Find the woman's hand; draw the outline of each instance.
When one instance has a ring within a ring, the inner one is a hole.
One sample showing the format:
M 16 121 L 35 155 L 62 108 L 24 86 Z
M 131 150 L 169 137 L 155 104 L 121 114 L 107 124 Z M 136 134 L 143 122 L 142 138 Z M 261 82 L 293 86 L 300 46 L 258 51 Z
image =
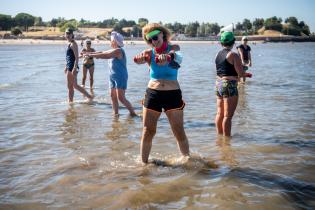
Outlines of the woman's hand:
M 134 62 L 138 64 L 145 64 L 143 63 L 147 62 L 147 57 L 148 57 L 146 53 L 144 52 L 142 53 L 141 53 L 135 56 L 134 58 Z
M 165 65 L 168 61 L 168 56 L 170 55 L 166 54 L 160 54 L 158 55 L 157 56 L 157 62 L 158 60 L 157 64 L 160 65 Z

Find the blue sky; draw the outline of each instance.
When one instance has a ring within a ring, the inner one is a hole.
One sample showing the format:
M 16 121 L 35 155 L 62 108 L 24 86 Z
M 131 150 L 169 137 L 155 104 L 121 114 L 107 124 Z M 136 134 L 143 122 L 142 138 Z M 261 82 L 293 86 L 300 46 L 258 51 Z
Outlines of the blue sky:
M 25 12 L 36 16 L 40 16 L 46 21 L 59 17 L 63 17 L 67 19 L 74 18 L 78 20 L 82 18 L 93 21 L 98 21 L 114 17 L 120 19 L 124 18 L 128 20 L 137 20 L 141 17 L 147 18 L 151 22 L 173 23 L 176 21 L 182 23 L 187 23 L 195 21 L 212 23 L 216 22 L 220 25 L 226 25 L 233 23 L 242 22 L 245 17 L 252 21 L 256 18 L 268 18 L 274 16 L 281 17 L 283 20 L 288 17 L 293 16 L 297 17 L 299 21 L 303 21 L 309 25 L 311 32 L 315 32 L 315 0 L 246 0 L 238 1 L 202 0 L 115 0 L 42 0 L 0 0 L 0 13 L 14 16 L 20 12 Z

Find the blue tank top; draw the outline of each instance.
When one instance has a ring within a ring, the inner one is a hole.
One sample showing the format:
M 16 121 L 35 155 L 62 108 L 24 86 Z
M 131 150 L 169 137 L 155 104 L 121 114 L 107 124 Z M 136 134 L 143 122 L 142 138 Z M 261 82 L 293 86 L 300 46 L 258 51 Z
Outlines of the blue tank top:
M 66 52 L 66 68 L 71 71 L 73 69 L 75 61 L 75 55 L 69 44 Z
M 168 63 L 167 63 L 164 65 L 158 65 L 155 61 L 155 53 L 153 47 L 152 49 L 151 59 L 150 70 L 150 79 L 159 80 L 157 79 L 172 80 L 177 80 L 177 78 L 178 70 L 170 67 Z M 171 46 L 168 46 L 167 52 L 169 52 L 171 50 Z
M 110 77 L 115 78 L 129 77 L 128 76 L 128 74 L 126 64 L 126 56 L 125 52 L 121 47 L 120 49 L 123 55 L 121 59 L 115 58 L 109 59 L 108 62 L 110 74 Z

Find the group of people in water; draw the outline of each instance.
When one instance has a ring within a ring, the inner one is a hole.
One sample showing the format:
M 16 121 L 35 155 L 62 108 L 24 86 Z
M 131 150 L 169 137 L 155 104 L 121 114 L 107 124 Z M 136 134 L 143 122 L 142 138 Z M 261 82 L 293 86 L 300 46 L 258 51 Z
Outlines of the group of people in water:
M 153 137 L 155 136 L 158 120 L 163 110 L 167 117 L 181 153 L 185 157 L 189 157 L 190 153 L 188 140 L 184 128 L 184 116 L 183 111 L 185 104 L 177 77 L 182 60 L 179 45 L 170 43 L 171 35 L 169 30 L 160 24 L 154 23 L 150 23 L 142 28 L 143 39 L 149 47 L 134 57 L 135 64 L 148 64 L 150 71 L 150 78 L 142 104 L 143 106 L 143 128 L 141 140 L 141 158 L 143 163 L 148 163 Z M 123 36 L 115 31 L 111 33 L 111 49 L 106 51 L 96 52 L 91 46 L 91 40 L 86 41 L 86 46 L 79 55 L 78 51 L 78 47 L 74 39 L 73 29 L 66 29 L 65 36 L 69 43 L 66 55 L 66 63 L 65 72 L 67 76 L 68 96 L 69 102 L 73 102 L 74 88 L 79 91 L 90 100 L 94 99 L 85 89 L 77 84 L 78 64 L 79 57 L 84 57 L 82 85 L 85 85 L 87 70 L 90 74 L 90 87 L 93 88 L 94 58 L 107 59 L 110 73 L 109 80 L 113 114 L 117 116 L 119 113 L 118 107 L 119 101 L 128 109 L 131 116 L 136 116 L 134 109 L 130 102 L 126 99 L 125 94 L 127 87 L 128 75 L 126 61 L 126 55 L 124 49 Z M 242 39 L 242 46 L 238 47 L 239 54 L 232 51 L 235 42 L 235 38 L 233 32 L 225 32 L 221 34 L 220 40 L 223 49 L 219 51 L 215 59 L 217 74 L 216 84 L 217 108 L 217 112 L 215 120 L 217 134 L 228 137 L 231 136 L 231 132 L 232 118 L 236 109 L 238 100 L 238 91 L 237 86 L 239 80 L 245 77 L 245 67 L 251 66 L 251 62 L 250 49 L 247 45 L 247 37 Z

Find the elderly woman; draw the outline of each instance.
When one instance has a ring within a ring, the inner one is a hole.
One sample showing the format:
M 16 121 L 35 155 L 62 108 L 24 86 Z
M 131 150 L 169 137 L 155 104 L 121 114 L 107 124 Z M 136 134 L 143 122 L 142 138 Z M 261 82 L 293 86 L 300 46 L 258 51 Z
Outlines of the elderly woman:
M 215 120 L 217 134 L 229 137 L 231 134 L 232 118 L 236 109 L 238 101 L 238 90 L 237 86 L 239 77 L 243 77 L 244 73 L 241 61 L 237 53 L 232 51 L 235 41 L 234 34 L 231 32 L 225 32 L 221 35 L 220 39 L 223 49 L 219 51 L 215 58 L 216 70 L 217 74 L 216 85 L 217 107 L 217 112 Z
M 108 61 L 110 73 L 110 82 L 111 96 L 113 112 L 114 116 L 119 116 L 119 101 L 126 106 L 129 111 L 131 116 L 136 116 L 134 109 L 129 101 L 125 98 L 125 92 L 127 88 L 128 73 L 126 63 L 126 56 L 125 52 L 123 48 L 124 44 L 123 43 L 123 37 L 120 33 L 113 31 L 111 34 L 111 45 L 112 49 L 106 51 L 100 52 L 89 53 L 85 53 L 85 56 L 94 58 L 109 59 Z
M 181 47 L 170 43 L 170 39 L 171 35 L 168 29 L 156 23 L 152 23 L 145 26 L 142 33 L 144 41 L 150 46 L 150 49 L 145 50 L 134 58 L 134 61 L 138 64 L 142 64 L 147 63 L 150 69 L 150 78 L 143 103 L 143 129 L 141 143 L 141 155 L 143 163 L 148 163 L 148 160 L 152 144 L 152 140 L 156 132 L 157 122 L 161 114 L 162 110 L 164 110 L 167 116 L 173 132 L 176 138 L 180 151 L 183 156 L 189 156 L 189 144 L 184 130 L 183 121 L 183 111 L 185 104 L 182 98 L 181 90 L 177 79 L 179 64 L 181 59 L 179 51 Z
M 73 103 L 74 93 L 74 89 L 78 90 L 80 92 L 86 97 L 91 101 L 93 97 L 89 94 L 87 92 L 84 88 L 80 87 L 77 83 L 77 76 L 79 67 L 78 66 L 78 62 L 79 58 L 78 53 L 78 46 L 74 39 L 73 29 L 69 28 L 65 30 L 65 38 L 67 39 L 68 43 L 68 47 L 66 53 L 66 65 L 64 70 L 66 75 L 67 75 L 68 98 L 69 103 Z

